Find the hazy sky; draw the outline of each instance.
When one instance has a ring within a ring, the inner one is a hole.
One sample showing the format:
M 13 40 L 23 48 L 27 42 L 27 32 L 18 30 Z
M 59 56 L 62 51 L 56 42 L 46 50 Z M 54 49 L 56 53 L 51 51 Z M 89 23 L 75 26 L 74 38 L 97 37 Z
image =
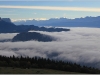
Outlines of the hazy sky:
M 4 17 L 2 18 L 8 17 L 12 19 L 34 19 L 32 18 L 37 19 L 45 19 L 61 17 L 74 18 L 80 17 L 91 16 L 100 16 L 100 0 L 0 0 L 0 17 Z

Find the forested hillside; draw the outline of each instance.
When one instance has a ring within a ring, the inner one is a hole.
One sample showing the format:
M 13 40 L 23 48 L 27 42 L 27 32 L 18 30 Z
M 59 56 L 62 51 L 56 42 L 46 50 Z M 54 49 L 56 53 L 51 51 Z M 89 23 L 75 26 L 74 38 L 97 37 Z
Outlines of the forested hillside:
M 36 57 L 29 58 L 31 57 L 21 57 L 23 56 L 19 57 L 11 56 L 13 57 L 9 56 L 11 57 L 1 56 L 0 57 L 0 67 L 12 67 L 13 69 L 16 68 L 21 68 L 26 69 L 26 68 L 30 69 L 30 68 L 45 69 L 51 69 L 64 71 L 75 72 L 84 73 L 88 73 L 93 74 L 100 73 L 100 70 L 98 69 L 93 68 L 85 66 L 82 66 L 78 64 L 69 62 L 59 61 L 51 59 L 47 58 L 49 59 L 44 58 Z

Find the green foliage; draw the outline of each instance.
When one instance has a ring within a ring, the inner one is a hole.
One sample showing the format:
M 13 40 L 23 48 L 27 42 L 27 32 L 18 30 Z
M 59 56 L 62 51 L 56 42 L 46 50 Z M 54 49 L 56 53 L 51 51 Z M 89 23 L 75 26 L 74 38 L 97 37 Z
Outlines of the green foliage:
M 6 67 L 0 67 L 0 74 L 77 74 L 77 72 L 69 72 L 56 70 L 50 69 L 38 69 L 34 68 L 26 69 L 28 68 L 24 69 L 22 68 L 18 68 Z
M 12 56 L 13 57 L 0 56 L 0 67 L 10 67 L 14 68 L 29 69 L 34 68 L 47 69 L 51 69 L 64 71 L 69 72 L 67 71 L 72 72 L 87 73 L 93 74 L 100 73 L 100 70 L 99 69 L 91 68 L 93 67 L 82 66 L 75 63 L 66 62 L 60 61 L 52 60 L 48 58 L 49 59 L 36 57 L 29 58 L 31 57 L 24 57 L 20 56 L 22 57 L 18 57 Z

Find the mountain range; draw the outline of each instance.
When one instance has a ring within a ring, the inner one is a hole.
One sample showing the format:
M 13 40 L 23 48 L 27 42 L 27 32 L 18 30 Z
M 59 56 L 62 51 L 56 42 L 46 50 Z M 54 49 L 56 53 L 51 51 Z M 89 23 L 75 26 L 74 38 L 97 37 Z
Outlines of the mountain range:
M 69 27 L 100 27 L 100 16 L 94 17 L 87 17 L 89 16 L 82 18 L 83 17 L 79 18 L 72 19 L 64 18 L 52 18 L 48 20 L 34 20 L 36 19 L 31 20 L 27 20 L 25 21 L 23 20 L 12 22 L 17 25 L 23 24 L 25 25 L 29 25 L 33 24 L 39 26 L 58 26 L 62 27 L 60 26 Z
M 16 25 L 10 21 L 11 20 L 7 18 L 6 20 L 6 18 L 4 19 L 0 18 L 0 33 L 16 33 L 27 32 L 31 30 L 40 31 L 44 31 L 53 32 L 57 31 L 55 32 L 66 31 L 70 31 L 70 29 L 58 28 L 52 27 L 50 28 L 42 27 L 31 25 L 27 24 L 29 25 Z

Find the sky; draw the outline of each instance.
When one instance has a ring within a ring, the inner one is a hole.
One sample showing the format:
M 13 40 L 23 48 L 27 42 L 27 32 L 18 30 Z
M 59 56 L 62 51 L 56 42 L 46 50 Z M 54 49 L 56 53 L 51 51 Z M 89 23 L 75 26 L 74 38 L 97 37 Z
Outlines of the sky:
M 12 20 L 27 19 L 39 19 L 44 20 L 52 18 L 58 18 L 62 17 L 71 18 L 77 18 L 89 16 L 100 16 L 100 0 L 0 0 L 0 17 L 5 18 L 11 18 Z

